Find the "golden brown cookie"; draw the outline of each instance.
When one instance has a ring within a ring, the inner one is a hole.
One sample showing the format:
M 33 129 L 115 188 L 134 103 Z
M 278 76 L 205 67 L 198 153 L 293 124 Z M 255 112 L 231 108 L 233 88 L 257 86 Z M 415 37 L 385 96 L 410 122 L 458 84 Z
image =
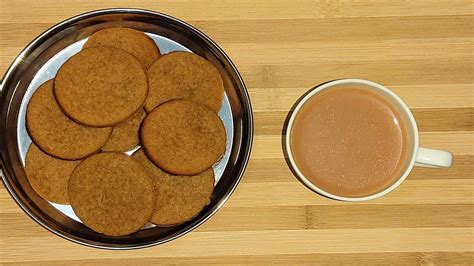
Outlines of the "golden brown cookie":
M 214 187 L 214 172 L 212 168 L 206 170 L 194 176 L 181 176 L 171 175 L 163 171 L 150 161 L 145 154 L 141 148 L 132 156 L 142 163 L 154 181 L 156 194 L 155 209 L 150 221 L 156 225 L 165 226 L 173 225 L 185 222 L 193 218 L 209 203 Z
M 26 121 L 27 128 L 30 136 L 37 145 L 44 151 L 49 154 L 59 158 L 72 160 L 82 158 L 98 151 L 106 142 L 112 132 L 112 128 L 96 128 L 84 126 L 75 122 L 70 119 L 62 112 L 53 95 L 53 80 L 49 80 L 41 85 L 35 92 L 30 100 L 27 108 Z
M 83 47 L 84 48 L 107 46 L 118 48 L 123 50 L 131 54 L 137 58 L 145 69 L 149 67 L 153 62 L 157 60 L 160 55 L 160 50 L 153 40 L 143 32 L 129 28 L 115 27 L 110 28 L 106 28 L 96 32 L 87 40 Z
M 149 68 L 147 72 L 149 83 L 149 94 L 145 103 L 145 108 L 148 113 L 159 105 L 170 100 L 177 99 L 189 99 L 203 104 L 207 106 L 215 112 L 219 111 L 222 103 L 224 92 L 223 81 L 218 71 L 214 65 L 205 59 L 193 53 L 178 51 L 166 54 L 162 56 L 154 63 Z
M 128 151 L 135 147 L 139 144 L 139 130 L 141 123 L 145 117 L 146 113 L 142 107 L 137 113 L 127 120 L 115 126 L 110 137 L 106 143 L 102 148 L 103 151 L 110 151 L 123 152 Z
M 89 126 L 100 127 L 110 126 L 120 123 L 133 115 L 144 103 L 148 90 L 147 78 L 144 69 L 136 58 L 123 50 L 111 47 L 93 47 L 81 51 L 67 60 L 60 68 L 55 79 L 54 88 L 56 99 L 64 112 L 72 119 L 79 123 Z
M 44 199 L 55 203 L 64 204 L 69 204 L 67 188 L 69 179 L 74 169 L 81 161 L 79 160 L 71 161 L 58 159 L 47 154 L 42 151 L 33 143 L 31 143 L 28 150 L 26 157 L 25 169 L 27 176 L 29 182 L 35 191 Z
M 94 155 L 81 162 L 74 170 L 69 181 L 68 194 L 71 205 L 75 213 L 86 226 L 99 233 L 112 236 L 123 236 L 138 231 L 148 221 L 152 215 L 155 201 L 154 186 L 151 178 L 141 163 L 125 154 L 107 152 Z
M 216 113 L 203 105 L 187 100 L 172 100 L 161 105 L 156 108 L 144 119 L 140 133 L 142 144 L 149 158 L 161 168 L 170 173 L 180 175 L 195 175 L 211 167 L 220 157 L 225 150 L 226 140 L 226 135 L 224 125 Z

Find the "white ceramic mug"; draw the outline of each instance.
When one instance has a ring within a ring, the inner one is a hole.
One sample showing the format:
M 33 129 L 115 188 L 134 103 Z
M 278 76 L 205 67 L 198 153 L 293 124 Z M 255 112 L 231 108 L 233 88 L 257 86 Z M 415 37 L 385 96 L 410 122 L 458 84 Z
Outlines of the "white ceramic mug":
M 419 147 L 419 134 L 416 122 L 412 113 L 408 107 L 394 92 L 382 85 L 371 81 L 359 79 L 341 79 L 328 82 L 318 86 L 313 89 L 305 96 L 300 101 L 295 108 L 289 120 L 286 131 L 286 154 L 290 164 L 300 180 L 308 187 L 314 191 L 327 197 L 338 200 L 347 201 L 364 201 L 374 199 L 383 196 L 396 188 L 404 181 L 415 166 L 438 168 L 451 167 L 453 160 L 453 156 L 450 152 L 439 150 Z M 361 197 L 346 197 L 332 194 L 320 188 L 316 185 L 308 180 L 302 173 L 295 162 L 290 144 L 292 128 L 295 118 L 302 106 L 314 95 L 326 89 L 340 86 L 362 87 L 373 90 L 380 94 L 396 106 L 407 123 L 406 129 L 409 154 L 407 157 L 407 161 L 405 169 L 394 183 L 382 190 L 374 194 Z

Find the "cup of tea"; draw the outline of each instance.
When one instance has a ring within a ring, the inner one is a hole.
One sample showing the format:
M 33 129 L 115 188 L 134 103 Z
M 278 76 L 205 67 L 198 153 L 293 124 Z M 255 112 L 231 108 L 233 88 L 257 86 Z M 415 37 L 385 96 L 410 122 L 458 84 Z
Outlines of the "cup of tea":
M 285 140 L 286 158 L 298 179 L 315 192 L 333 199 L 345 201 L 362 201 L 374 199 L 383 196 L 396 188 L 404 181 L 415 166 L 437 168 L 450 167 L 454 159 L 451 152 L 421 147 L 419 145 L 419 133 L 415 119 L 409 108 L 394 92 L 382 85 L 371 81 L 359 79 L 340 79 L 321 84 L 308 92 L 296 105 L 288 121 Z

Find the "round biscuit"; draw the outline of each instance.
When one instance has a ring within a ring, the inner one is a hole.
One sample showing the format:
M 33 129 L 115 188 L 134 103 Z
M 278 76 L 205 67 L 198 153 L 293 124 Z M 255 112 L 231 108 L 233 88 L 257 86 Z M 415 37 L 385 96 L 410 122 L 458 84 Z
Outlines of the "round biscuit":
M 35 92 L 31 98 L 28 104 L 26 116 L 26 125 L 30 136 L 33 140 L 42 150 L 51 155 L 63 159 L 73 160 L 82 158 L 99 151 L 101 147 L 105 144 L 112 131 L 112 127 L 97 128 L 84 126 L 73 121 L 66 116 L 62 111 L 56 101 L 53 94 L 53 80 L 49 80 L 41 85 Z
M 100 127 L 111 126 L 121 122 L 132 116 L 143 104 L 148 92 L 148 86 L 146 74 L 139 61 L 132 55 L 120 49 L 111 47 L 92 47 L 81 51 L 70 58 L 61 66 L 55 79 L 54 90 L 56 99 L 64 112 L 72 119 L 79 123 L 89 126 Z
M 222 77 L 216 67 L 211 63 L 200 56 L 190 52 L 176 51 L 161 56 L 156 62 L 151 65 L 147 71 L 149 82 L 149 94 L 145 102 L 145 108 L 148 113 L 159 105 L 170 100 L 177 99 L 185 99 L 192 100 L 205 105 L 215 112 L 220 111 L 224 93 L 224 89 Z
M 145 117 L 146 113 L 142 107 L 137 113 L 127 120 L 115 126 L 110 137 L 102 148 L 103 151 L 110 151 L 123 152 L 128 151 L 136 147 L 139 143 L 139 129 L 142 122 Z
M 163 171 L 150 161 L 145 154 L 141 148 L 132 155 L 143 164 L 154 181 L 156 197 L 155 209 L 150 221 L 156 225 L 165 226 L 169 226 L 179 224 L 190 220 L 196 216 L 209 203 L 214 187 L 214 172 L 212 168 L 208 169 L 203 172 L 193 176 L 181 176 L 171 175 Z
M 81 161 L 77 160 L 74 161 L 58 159 L 47 154 L 42 151 L 34 143 L 30 143 L 26 157 L 25 170 L 29 182 L 34 190 L 44 199 L 59 204 L 69 204 L 68 193 L 68 181 L 74 169 Z
M 70 178 L 68 188 L 68 194 L 71 205 L 75 213 L 85 225 L 97 232 L 111 236 L 120 236 L 129 234 L 137 231 L 148 222 L 153 212 L 155 200 L 153 182 L 143 165 L 135 159 L 121 153 L 104 152 L 94 155 L 81 162 L 74 170 Z
M 113 27 L 100 30 L 91 35 L 83 47 L 84 48 L 107 46 L 118 48 L 123 50 L 131 54 L 137 58 L 145 69 L 149 67 L 153 62 L 157 60 L 160 55 L 160 51 L 159 48 L 152 39 L 143 32 L 129 28 L 117 27 Z
M 173 174 L 182 175 L 195 175 L 211 167 L 221 156 L 225 149 L 226 143 L 226 135 L 224 126 L 221 120 L 216 113 L 203 105 L 187 100 L 172 100 L 159 106 L 146 116 L 143 122 L 140 133 L 142 144 L 147 154 L 153 162 L 166 171 Z

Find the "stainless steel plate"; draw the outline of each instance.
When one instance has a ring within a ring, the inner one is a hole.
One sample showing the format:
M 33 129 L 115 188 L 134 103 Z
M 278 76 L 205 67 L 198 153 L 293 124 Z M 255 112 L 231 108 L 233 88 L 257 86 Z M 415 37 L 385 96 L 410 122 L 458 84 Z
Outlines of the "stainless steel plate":
M 2 179 L 6 187 L 21 208 L 36 221 L 51 231 L 69 240 L 94 247 L 114 249 L 131 249 L 160 244 L 178 237 L 199 226 L 221 207 L 236 187 L 243 173 L 250 154 L 253 130 L 252 110 L 245 86 L 236 68 L 222 50 L 206 36 L 191 26 L 174 18 L 155 12 L 136 9 L 106 9 L 83 14 L 62 22 L 45 32 L 27 46 L 15 60 L 5 75 L 1 87 L 1 98 L 2 108 L 0 124 L 0 144 Z M 224 101 L 219 114 L 225 125 L 227 136 L 227 146 L 225 154 L 214 166 L 216 185 L 210 204 L 194 219 L 183 224 L 171 227 L 159 227 L 149 224 L 134 234 L 122 237 L 111 237 L 96 233 L 82 224 L 69 205 L 55 204 L 44 200 L 36 194 L 27 181 L 23 168 L 26 152 L 31 141 L 25 128 L 25 115 L 28 102 L 35 90 L 45 81 L 54 77 L 60 66 L 70 57 L 79 51 L 89 36 L 97 30 L 114 26 L 122 26 L 134 28 L 146 32 L 159 46 L 162 53 L 178 50 L 184 50 L 196 53 L 206 58 L 218 68 L 224 80 L 225 94 Z

